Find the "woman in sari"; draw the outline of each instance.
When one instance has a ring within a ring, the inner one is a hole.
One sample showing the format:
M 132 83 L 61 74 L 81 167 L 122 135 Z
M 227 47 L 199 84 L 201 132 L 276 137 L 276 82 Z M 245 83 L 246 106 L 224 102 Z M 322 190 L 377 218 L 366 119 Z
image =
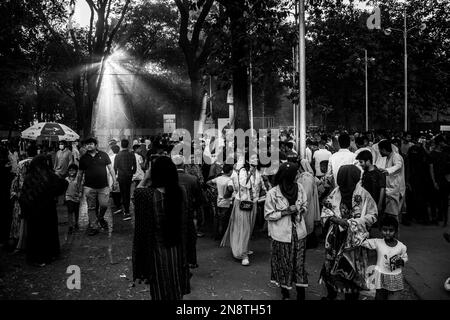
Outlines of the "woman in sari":
M 22 191 L 20 195 L 19 200 L 23 216 L 26 222 L 27 229 L 26 244 L 26 249 L 27 261 L 32 264 L 40 266 L 44 266 L 54 260 L 59 256 L 60 250 L 58 227 L 58 219 L 56 207 L 56 197 L 64 193 L 67 185 L 67 181 L 61 179 L 53 172 L 51 158 L 45 155 L 38 155 L 31 161 L 28 171 L 23 183 Z
M 301 164 L 296 178 L 297 182 L 301 184 L 307 196 L 307 201 L 308 205 L 307 210 L 305 214 L 305 221 L 308 237 L 308 249 L 310 244 L 313 247 L 317 246 L 317 240 L 314 236 L 313 230 L 314 232 L 315 223 L 320 221 L 320 213 L 318 192 L 317 183 L 318 179 L 313 175 L 312 170 L 307 160 L 303 159 L 300 163 Z
M 297 292 L 297 300 L 305 300 L 305 288 L 308 286 L 307 275 L 305 268 L 306 234 L 307 235 L 304 216 L 307 208 L 307 196 L 302 186 L 296 180 L 296 176 L 298 168 L 296 164 L 292 163 L 283 163 L 280 167 L 275 179 L 275 187 L 268 191 L 266 197 L 264 217 L 268 222 L 268 227 L 269 235 L 272 239 L 271 268 L 271 281 L 280 287 L 283 299 L 289 299 L 289 291 L 295 285 Z
M 162 156 L 157 158 L 152 164 L 150 171 L 151 178 L 146 177 L 144 182 L 134 192 L 135 212 L 135 228 L 132 253 L 133 273 L 133 281 L 143 280 L 150 284 L 150 292 L 152 300 L 181 300 L 184 294 L 190 294 L 189 269 L 187 260 L 186 247 L 187 222 L 184 214 L 186 206 L 186 195 L 178 182 L 178 174 L 175 165 L 169 157 Z M 150 187 L 144 186 L 150 181 Z
M 366 289 L 365 275 L 367 263 L 367 250 L 359 245 L 370 235 L 367 230 L 377 219 L 377 205 L 368 192 L 359 183 L 361 172 L 355 165 L 344 165 L 338 170 L 337 181 L 337 186 L 325 201 L 321 216 L 324 224 L 328 230 L 325 241 L 325 260 L 319 280 L 327 285 L 328 296 L 323 299 L 334 300 L 339 292 L 345 293 L 345 300 L 358 300 L 359 292 Z
M 23 218 L 19 201 L 25 177 L 28 171 L 29 166 L 32 160 L 37 154 L 37 149 L 34 145 L 30 145 L 27 149 L 27 158 L 23 160 L 18 163 L 17 173 L 13 180 L 11 184 L 11 189 L 10 193 L 11 197 L 13 211 L 9 239 L 10 237 L 10 244 L 15 248 L 16 252 L 18 252 L 25 249 L 26 230 L 27 230 L 26 222 Z

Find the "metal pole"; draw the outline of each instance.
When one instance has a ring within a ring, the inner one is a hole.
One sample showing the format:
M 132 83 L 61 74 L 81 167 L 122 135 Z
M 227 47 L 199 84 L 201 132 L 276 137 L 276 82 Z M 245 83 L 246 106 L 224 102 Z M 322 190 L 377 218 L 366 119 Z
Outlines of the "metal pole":
M 298 120 L 299 116 L 299 102 L 298 102 L 294 104 L 294 110 L 295 114 L 294 121 L 294 132 L 296 148 L 296 151 L 299 152 L 299 124 Z M 299 71 L 299 56 L 298 51 L 299 47 L 299 43 L 294 44 L 294 66 L 293 85 L 298 87 L 297 80 L 297 75 Z M 299 27 L 299 19 L 298 8 L 299 10 L 298 0 L 295 0 L 295 24 L 298 29 Z
M 292 47 L 293 71 L 292 82 L 293 80 L 293 87 L 295 87 L 296 69 L 297 62 L 296 60 L 295 47 L 296 46 Z M 296 105 L 297 104 L 293 103 L 293 120 L 294 134 L 296 131 Z
M 293 103 L 293 114 L 294 134 L 296 146 L 295 145 L 297 153 L 299 149 L 298 143 L 299 145 L 298 124 L 298 115 L 297 117 L 298 111 L 298 103 Z M 293 88 L 295 88 L 297 84 L 296 81 L 298 69 L 298 44 L 294 44 L 293 49 Z M 298 26 L 298 8 L 297 1 L 299 0 L 295 0 L 295 9 L 294 16 L 295 26 L 299 27 Z
M 299 127 L 299 153 L 302 159 L 305 159 L 306 139 L 306 78 L 306 74 L 305 69 L 306 65 L 305 54 L 305 9 L 304 0 L 299 0 L 299 63 L 299 86 L 300 92 L 299 109 L 299 119 L 298 123 Z
M 209 79 L 209 97 L 210 109 L 210 113 L 211 117 L 213 116 L 213 112 L 212 95 L 212 79 L 210 74 Z
M 367 128 L 369 127 L 368 120 L 368 62 L 367 51 L 365 48 L 365 130 L 367 133 L 369 129 Z
M 251 136 L 253 136 L 253 101 L 252 82 L 252 64 L 250 60 L 249 71 L 249 112 L 250 122 Z
M 406 132 L 408 129 L 408 94 L 407 73 L 407 68 L 408 70 L 407 63 L 407 23 L 406 8 L 405 6 L 404 13 L 404 111 L 405 115 L 404 122 L 404 131 Z

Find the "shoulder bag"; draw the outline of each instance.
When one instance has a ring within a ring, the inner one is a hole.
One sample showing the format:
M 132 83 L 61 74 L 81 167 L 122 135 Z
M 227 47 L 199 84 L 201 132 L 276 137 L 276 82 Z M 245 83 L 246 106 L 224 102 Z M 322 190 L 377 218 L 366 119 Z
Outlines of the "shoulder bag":
M 240 210 L 245 211 L 252 211 L 254 203 L 253 202 L 253 189 L 251 185 L 249 191 L 250 193 L 250 197 L 251 201 L 246 200 L 240 200 L 240 202 L 239 206 Z M 238 172 L 238 182 L 239 194 L 239 198 L 241 199 L 240 184 L 239 173 L 241 172 L 239 171 L 243 169 L 242 167 Z M 250 175 L 247 179 L 247 183 L 249 182 L 252 174 L 250 174 Z

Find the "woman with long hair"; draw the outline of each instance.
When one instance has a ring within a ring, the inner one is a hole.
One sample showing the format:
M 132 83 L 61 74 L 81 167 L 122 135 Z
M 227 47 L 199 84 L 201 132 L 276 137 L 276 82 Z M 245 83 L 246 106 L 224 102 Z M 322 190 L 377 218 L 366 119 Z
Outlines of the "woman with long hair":
M 183 213 L 185 209 L 186 196 L 178 182 L 178 173 L 175 165 L 169 157 L 161 156 L 154 161 L 150 170 L 150 186 L 137 188 L 134 193 L 135 211 L 135 230 L 133 244 L 133 280 L 143 280 L 149 283 L 152 300 L 180 300 L 186 294 L 190 294 L 189 273 L 184 240 L 186 232 L 185 228 L 186 222 Z
M 60 252 L 60 247 L 58 229 L 58 221 L 55 198 L 63 193 L 67 184 L 65 180 L 61 179 L 53 172 L 50 158 L 45 155 L 37 155 L 30 163 L 28 171 L 23 183 L 22 191 L 19 198 L 20 205 L 27 227 L 26 248 L 27 262 L 41 266 L 49 263 L 58 257 Z
M 305 289 L 308 285 L 305 263 L 306 239 L 307 233 L 304 216 L 307 208 L 307 196 L 301 184 L 297 182 L 296 178 L 298 167 L 296 164 L 287 162 L 281 165 L 275 177 L 275 187 L 268 191 L 266 196 L 264 217 L 268 222 L 268 228 L 269 234 L 272 239 L 271 268 L 271 281 L 280 287 L 283 299 L 289 299 L 289 291 L 294 286 L 296 287 L 298 300 L 305 300 Z

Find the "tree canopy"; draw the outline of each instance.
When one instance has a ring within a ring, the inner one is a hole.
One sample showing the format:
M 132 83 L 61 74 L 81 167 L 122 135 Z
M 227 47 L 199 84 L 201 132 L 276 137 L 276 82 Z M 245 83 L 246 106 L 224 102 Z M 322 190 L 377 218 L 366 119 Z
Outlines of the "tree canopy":
M 105 60 L 120 49 L 127 54 L 127 60 L 122 67 L 135 75 L 134 85 L 126 97 L 128 106 L 137 114 L 135 126 L 161 126 L 161 121 L 143 119 L 162 118 L 163 112 L 173 112 L 183 119 L 180 125 L 189 129 L 200 116 L 202 95 L 212 86 L 216 118 L 229 116 L 225 96 L 228 89 L 233 85 L 235 101 L 236 127 L 248 128 L 248 100 L 249 70 L 251 64 L 255 115 L 272 116 L 298 99 L 297 76 L 294 71 L 293 49 L 297 44 L 294 1 L 282 0 L 175 0 L 171 1 L 87 0 L 39 1 L 23 0 L 17 1 L 7 0 L 0 3 L 2 18 L 0 22 L 0 106 L 4 112 L 0 124 L 3 129 L 16 130 L 25 128 L 33 121 L 61 121 L 87 134 L 91 129 L 93 109 L 97 100 Z M 400 31 L 387 35 L 381 30 L 368 30 L 364 22 L 369 13 L 360 8 L 360 1 L 322 1 L 307 1 L 306 45 L 307 95 L 308 124 L 323 126 L 361 129 L 364 122 L 364 49 L 368 52 L 369 115 L 371 128 L 401 129 L 403 120 L 403 37 Z M 410 0 L 406 5 L 408 31 L 408 93 L 411 124 L 427 121 L 449 121 L 450 28 L 450 0 Z M 394 0 L 382 2 L 382 28 L 403 29 L 405 3 Z M 88 26 L 80 26 L 73 19 L 73 9 L 81 2 L 88 4 L 90 21 Z M 291 120 L 287 115 L 278 119 L 278 124 L 288 124 Z M 426 29 L 411 28 L 426 23 Z

